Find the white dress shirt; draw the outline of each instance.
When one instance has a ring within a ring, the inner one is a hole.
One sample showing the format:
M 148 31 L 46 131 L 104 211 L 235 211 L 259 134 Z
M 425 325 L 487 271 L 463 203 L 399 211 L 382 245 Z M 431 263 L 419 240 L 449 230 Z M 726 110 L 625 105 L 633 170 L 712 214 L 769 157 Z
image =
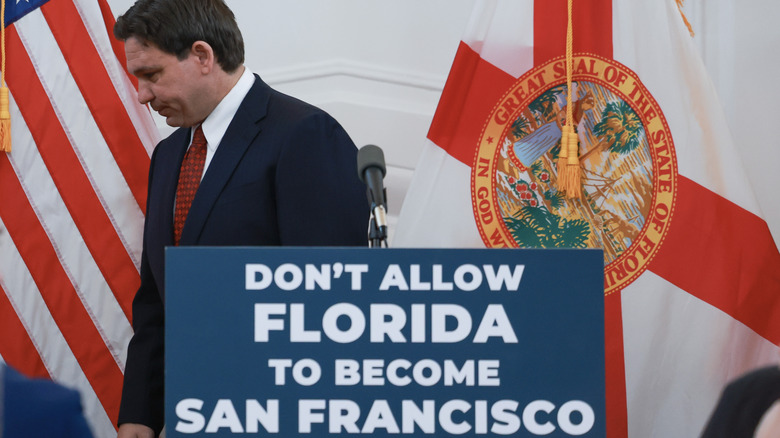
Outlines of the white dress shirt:
M 255 77 L 248 67 L 244 67 L 244 71 L 238 81 L 227 95 L 222 100 L 202 123 L 202 127 L 204 135 L 207 141 L 207 152 L 202 178 L 206 171 L 228 127 L 236 113 L 240 105 L 250 90 L 254 83 Z M 193 127 L 190 138 L 191 144 L 194 132 L 197 127 Z

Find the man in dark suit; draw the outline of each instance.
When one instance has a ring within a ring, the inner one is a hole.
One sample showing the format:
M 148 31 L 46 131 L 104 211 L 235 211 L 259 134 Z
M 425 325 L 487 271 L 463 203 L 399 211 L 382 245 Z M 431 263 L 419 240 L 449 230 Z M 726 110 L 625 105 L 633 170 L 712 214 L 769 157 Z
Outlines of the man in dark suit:
M 150 105 L 172 126 L 181 127 L 157 146 L 151 160 L 140 286 L 133 303 L 134 334 L 129 347 L 119 419 L 119 437 L 154 437 L 163 426 L 164 247 L 174 245 L 273 245 L 340 246 L 367 245 L 368 206 L 365 190 L 356 173 L 356 148 L 343 128 L 324 111 L 273 90 L 243 65 L 243 41 L 233 14 L 221 0 L 138 0 L 117 22 L 113 33 L 125 43 L 128 70 L 138 78 L 139 102 Z

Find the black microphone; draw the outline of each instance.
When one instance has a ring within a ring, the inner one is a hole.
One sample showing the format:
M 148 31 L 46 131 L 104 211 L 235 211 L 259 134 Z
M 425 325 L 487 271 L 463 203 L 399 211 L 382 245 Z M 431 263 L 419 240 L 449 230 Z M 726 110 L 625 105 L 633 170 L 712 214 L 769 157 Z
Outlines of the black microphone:
M 383 185 L 383 179 L 386 173 L 385 161 L 382 149 L 374 145 L 366 145 L 358 150 L 357 159 L 357 165 L 358 175 L 362 181 L 366 184 L 368 189 L 367 194 L 371 206 L 373 218 L 378 229 L 380 240 L 385 240 L 387 236 L 387 220 L 386 216 L 387 206 L 385 192 Z

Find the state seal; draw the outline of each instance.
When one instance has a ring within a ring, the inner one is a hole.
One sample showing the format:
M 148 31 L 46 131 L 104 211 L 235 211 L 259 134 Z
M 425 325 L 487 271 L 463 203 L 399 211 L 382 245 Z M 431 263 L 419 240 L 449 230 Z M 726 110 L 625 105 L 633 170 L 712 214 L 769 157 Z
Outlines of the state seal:
M 674 212 L 678 179 L 677 162 L 672 136 L 661 108 L 634 72 L 616 61 L 589 54 L 577 54 L 573 61 L 572 103 L 579 144 L 582 196 L 571 200 L 558 190 L 556 167 L 567 102 L 565 59 L 557 58 L 528 72 L 518 79 L 496 104 L 484 125 L 472 167 L 471 181 L 474 216 L 484 243 L 489 247 L 564 248 L 602 248 L 605 261 L 605 295 L 622 289 L 643 273 L 665 240 Z

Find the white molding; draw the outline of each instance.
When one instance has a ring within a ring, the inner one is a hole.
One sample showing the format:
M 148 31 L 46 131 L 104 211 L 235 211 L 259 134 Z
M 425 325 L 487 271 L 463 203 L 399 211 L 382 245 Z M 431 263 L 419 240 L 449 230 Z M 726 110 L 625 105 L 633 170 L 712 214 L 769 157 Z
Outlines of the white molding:
M 401 70 L 373 64 L 365 63 L 347 59 L 336 58 L 314 63 L 304 63 L 277 69 L 266 70 L 261 74 L 267 83 L 282 84 L 294 83 L 334 77 L 349 77 L 430 91 L 441 92 L 447 77 L 443 77 Z
M 332 58 L 321 62 L 300 63 L 282 68 L 257 72 L 265 82 L 282 92 L 292 95 L 327 111 L 343 125 L 357 145 L 376 144 L 385 150 L 387 165 L 408 170 L 414 169 L 447 77 L 426 74 L 341 58 Z M 404 190 L 408 184 L 397 182 Z

